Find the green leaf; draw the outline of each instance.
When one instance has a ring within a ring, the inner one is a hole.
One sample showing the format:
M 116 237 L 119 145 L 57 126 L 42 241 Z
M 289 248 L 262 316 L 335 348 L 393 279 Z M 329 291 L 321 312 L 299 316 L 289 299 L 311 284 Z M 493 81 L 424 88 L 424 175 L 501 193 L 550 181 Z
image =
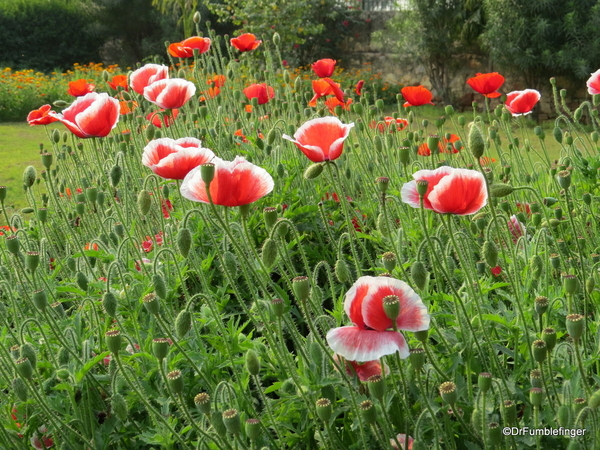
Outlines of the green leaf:
M 103 360 L 107 356 L 111 353 L 107 351 L 98 355 L 91 360 L 86 363 L 81 369 L 76 372 L 75 376 L 75 380 L 78 384 L 82 380 L 90 369 L 99 362 Z

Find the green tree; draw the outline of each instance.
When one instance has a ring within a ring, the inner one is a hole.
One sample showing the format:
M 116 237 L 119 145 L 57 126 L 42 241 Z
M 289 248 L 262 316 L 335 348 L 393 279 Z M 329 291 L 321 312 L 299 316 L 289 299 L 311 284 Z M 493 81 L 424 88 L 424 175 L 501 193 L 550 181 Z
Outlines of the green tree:
M 504 68 L 516 70 L 522 73 L 528 87 L 539 89 L 551 75 L 563 75 L 575 80 L 584 80 L 600 66 L 600 40 L 597 36 L 597 31 L 600 25 L 600 2 L 596 0 L 535 0 L 485 0 L 485 7 L 488 17 L 487 26 L 481 40 L 489 50 L 491 58 Z

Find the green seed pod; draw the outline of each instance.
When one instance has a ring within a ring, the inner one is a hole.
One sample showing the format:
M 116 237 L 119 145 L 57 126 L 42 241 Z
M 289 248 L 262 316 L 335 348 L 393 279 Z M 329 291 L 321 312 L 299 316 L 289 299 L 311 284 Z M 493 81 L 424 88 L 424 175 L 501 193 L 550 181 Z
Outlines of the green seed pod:
M 393 323 L 397 319 L 400 314 L 400 307 L 401 309 L 399 297 L 395 295 L 387 295 L 382 300 L 383 308 L 386 315 Z
M 543 390 L 544 389 L 535 387 L 530 389 L 530 401 L 533 407 L 537 408 L 541 407 L 543 400 Z
M 410 354 L 409 359 L 411 365 L 415 371 L 420 372 L 424 366 L 425 360 L 425 356 L 426 356 L 424 348 L 417 347 L 410 350 Z
M 332 414 L 332 402 L 327 398 L 319 398 L 315 404 L 318 417 L 324 422 L 329 422 Z
M 154 293 L 149 293 L 143 297 L 143 303 L 146 310 L 152 315 L 156 315 L 160 313 L 160 306 L 159 297 Z
M 468 140 L 468 145 L 471 152 L 475 158 L 479 159 L 483 155 L 485 148 L 485 144 L 482 132 L 476 124 L 472 124 L 469 131 Z
M 324 167 L 324 165 L 320 163 L 314 163 L 316 164 L 312 164 L 305 170 L 304 174 L 304 178 L 307 179 L 314 179 L 320 176 L 323 171 Z
M 348 266 L 344 260 L 340 258 L 336 262 L 334 269 L 337 278 L 341 283 L 345 283 L 346 282 L 350 279 L 351 275 Z
M 285 309 L 285 305 L 282 299 L 280 299 L 276 298 L 276 299 L 271 300 L 271 307 L 273 314 L 277 317 L 282 317 Z
M 116 317 L 116 312 L 118 303 L 115 295 L 110 291 L 104 293 L 102 301 L 103 308 L 107 315 L 112 318 Z
M 593 409 L 597 409 L 600 405 L 600 390 L 598 390 L 593 394 L 592 394 L 588 401 L 588 406 Z
M 152 353 L 160 362 L 167 357 L 169 350 L 169 340 L 165 338 L 155 338 L 152 342 Z
M 210 396 L 206 393 L 198 393 L 194 398 L 194 403 L 198 409 L 201 413 L 206 415 L 210 414 L 211 410 Z
M 544 362 L 547 356 L 547 348 L 545 340 L 536 340 L 532 343 L 533 359 L 540 364 Z
M 222 417 L 225 427 L 231 434 L 238 435 L 240 432 L 241 426 L 239 412 L 235 409 L 228 409 L 222 413 Z
M 44 289 L 40 289 L 42 290 L 35 291 L 32 296 L 32 300 L 34 304 L 39 310 L 43 312 L 46 308 L 48 304 L 47 297 L 47 295 Z
M 128 410 L 126 402 L 123 396 L 118 393 L 114 393 L 111 398 L 111 410 L 113 414 L 123 422 L 125 422 L 127 418 L 128 414 Z
M 542 338 L 546 344 L 547 349 L 548 353 L 551 353 L 555 346 L 557 341 L 556 333 L 554 329 L 552 328 L 545 328 L 542 332 Z
M 483 372 L 479 374 L 478 379 L 478 385 L 480 389 L 483 393 L 485 393 L 491 388 L 492 380 L 492 374 L 487 372 Z
M 360 412 L 366 424 L 370 425 L 374 424 L 377 420 L 377 411 L 373 402 L 369 400 L 364 400 L 359 406 Z
M 78 287 L 82 290 L 87 292 L 88 288 L 88 280 L 85 274 L 84 274 L 80 271 L 78 271 L 76 275 L 76 283 Z
M 151 205 L 151 200 L 150 193 L 146 190 L 144 189 L 139 192 L 137 199 L 137 204 L 138 208 L 142 215 L 147 215 L 150 209 Z
M 512 426 L 517 423 L 517 417 L 516 404 L 511 400 L 505 400 L 502 406 L 501 412 L 503 417 L 504 423 L 507 426 Z
M 566 316 L 566 324 L 567 330 L 569 334 L 575 342 L 578 342 L 583 334 L 584 330 L 584 316 L 579 314 L 570 314 Z
M 578 290 L 579 283 L 577 278 L 575 275 L 569 274 L 564 274 L 562 275 L 563 281 L 563 288 L 566 294 L 571 295 L 575 294 Z
M 118 165 L 114 165 L 111 169 L 110 173 L 110 177 L 112 188 L 116 188 L 120 181 L 122 177 L 123 172 L 121 167 Z
M 452 406 L 456 403 L 458 397 L 456 391 L 457 387 L 454 382 L 445 382 L 440 385 L 439 390 L 440 394 L 442 398 L 445 403 Z
M 571 422 L 570 419 L 570 410 L 569 406 L 565 405 L 561 405 L 558 409 L 556 418 L 558 423 L 561 427 L 568 428 L 569 428 Z
M 485 241 L 482 247 L 482 256 L 488 265 L 488 266 L 493 268 L 497 266 L 498 256 L 498 250 L 496 245 L 493 241 Z
M 160 299 L 165 300 L 167 297 L 167 290 L 166 285 L 164 279 L 161 274 L 157 273 L 156 272 L 153 276 L 153 284 L 154 290 L 156 294 Z
M 420 261 L 415 261 L 411 266 L 411 276 L 415 284 L 418 288 L 422 290 L 425 288 L 429 274 L 424 264 Z
M 12 385 L 13 393 L 14 391 L 16 397 L 23 402 L 26 402 L 28 398 L 28 389 L 26 384 L 23 380 L 22 378 L 14 378 L 12 381 Z
M 5 240 L 7 250 L 12 254 L 15 255 L 19 254 L 19 239 L 18 235 L 14 234 L 13 235 L 9 235 Z
M 595 286 L 595 280 L 592 275 L 586 280 L 586 290 L 589 294 L 590 293 L 594 290 Z
M 255 351 L 251 349 L 249 349 L 246 354 L 245 359 L 245 366 L 249 373 L 253 376 L 257 376 L 260 371 L 260 362 L 258 357 Z
M 192 242 L 192 238 L 191 231 L 187 228 L 182 228 L 178 231 L 177 240 L 177 244 L 179 251 L 184 258 L 188 258 L 187 257 L 191 248 Z
M 32 378 L 34 370 L 30 362 L 27 357 L 22 357 L 15 362 L 17 373 L 24 379 L 29 380 Z
M 251 442 L 253 442 L 259 439 L 261 432 L 260 422 L 257 418 L 246 419 L 245 427 L 245 431 L 248 438 Z
M 186 335 L 191 328 L 192 324 L 192 318 L 191 313 L 187 310 L 182 310 L 178 315 L 176 319 L 175 324 L 176 335 L 181 339 Z
M 387 252 L 382 255 L 382 261 L 384 268 L 388 271 L 386 272 L 392 273 L 396 265 L 397 260 L 396 255 L 392 252 Z
M 277 258 L 278 253 L 277 244 L 275 240 L 268 237 L 263 243 L 262 252 L 262 259 L 263 263 L 267 268 L 271 268 L 275 262 Z
M 176 370 L 169 372 L 166 376 L 168 385 L 172 392 L 177 396 L 183 393 L 184 386 L 184 382 L 181 371 Z
M 105 335 L 105 341 L 108 348 L 110 352 L 117 356 L 120 350 L 121 346 L 122 338 L 119 330 L 114 329 L 106 332 Z
M 386 384 L 384 378 L 380 375 L 374 375 L 369 377 L 367 381 L 367 385 L 370 393 L 372 397 L 378 399 L 376 400 L 382 401 L 384 397 L 386 390 Z

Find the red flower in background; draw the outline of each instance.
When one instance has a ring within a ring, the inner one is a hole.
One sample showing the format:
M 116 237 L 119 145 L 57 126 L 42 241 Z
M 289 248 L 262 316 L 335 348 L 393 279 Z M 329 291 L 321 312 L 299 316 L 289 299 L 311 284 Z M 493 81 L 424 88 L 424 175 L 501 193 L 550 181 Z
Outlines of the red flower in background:
M 502 270 L 500 266 L 497 266 L 493 268 L 490 268 L 491 273 L 495 276 L 497 277 L 498 276 L 502 273 Z
M 77 97 L 85 96 L 87 94 L 95 90 L 95 85 L 87 82 L 87 80 L 83 79 L 78 80 L 67 83 L 69 87 L 67 93 L 72 96 Z
M 428 89 L 423 86 L 408 86 L 401 89 L 401 93 L 406 101 L 403 106 L 405 107 L 412 106 L 421 106 L 427 104 L 433 104 L 432 100 L 433 94 Z
M 446 154 L 458 153 L 459 151 L 454 145 L 454 143 L 460 140 L 459 135 L 451 134 L 449 139 L 444 138 L 438 143 L 438 147 L 439 153 L 448 153 Z M 417 154 L 421 156 L 431 156 L 431 150 L 426 142 L 418 146 Z
M 255 50 L 262 42 L 261 40 L 257 40 L 254 34 L 248 33 L 243 34 L 236 38 L 231 38 L 230 41 L 231 45 L 238 49 L 239 51 L 246 52 Z
M 508 94 L 506 99 L 505 106 L 510 113 L 514 116 L 524 115 L 531 113 L 536 104 L 539 102 L 541 95 L 537 90 L 529 89 L 521 91 L 514 91 Z
M 38 109 L 30 112 L 27 117 L 27 121 L 31 126 L 38 125 L 46 125 L 59 120 L 49 115 L 49 112 L 51 112 L 51 105 L 47 104 L 42 106 Z
M 174 79 L 163 79 L 155 82 L 148 86 L 144 90 L 144 97 L 149 101 L 164 109 L 176 109 L 180 108 L 188 102 L 191 97 L 195 94 L 196 90 L 195 84 L 179 77 Z
M 190 171 L 199 166 L 212 160 L 215 156 L 212 151 L 201 146 L 201 141 L 195 138 L 188 137 L 176 140 L 165 138 L 156 139 L 150 142 L 144 149 L 142 156 L 142 164 L 149 168 L 157 175 L 166 179 L 183 180 Z
M 48 431 L 47 427 L 42 425 L 38 428 L 37 432 L 34 432 L 30 439 L 30 443 L 34 448 L 39 450 L 48 449 L 53 447 L 54 443 L 53 439 L 45 434 L 45 433 L 49 432 Z M 37 433 L 41 433 L 42 435 L 41 440 Z
M 194 49 L 198 49 L 199 54 L 202 54 L 206 52 L 210 49 L 211 42 L 210 38 L 194 36 L 184 40 L 178 43 L 174 43 L 169 45 L 168 50 L 171 56 L 175 57 L 184 58 L 188 58 L 193 57 Z
M 215 166 L 215 175 L 209 186 L 211 197 L 214 204 L 231 207 L 246 205 L 254 202 L 268 194 L 273 190 L 274 184 L 273 178 L 266 170 L 247 161 L 242 157 L 238 156 L 232 161 L 224 161 L 219 158 L 215 158 L 211 161 Z M 181 186 L 180 191 L 183 197 L 196 202 L 209 203 L 205 184 L 201 176 L 201 165 L 188 173 Z
M 383 133 L 387 131 L 392 132 L 396 131 L 401 131 L 406 128 L 409 124 L 407 120 L 402 118 L 395 119 L 390 116 L 386 116 L 381 122 L 372 121 L 369 126 L 372 129 L 376 129 L 380 132 Z
M 333 73 L 335 69 L 336 61 L 332 59 L 321 59 L 312 64 L 312 69 L 319 78 L 323 78 L 330 77 Z
M 174 122 L 179 113 L 179 109 L 174 109 L 170 110 L 172 114 L 168 115 L 164 114 L 165 110 L 161 109 L 160 111 L 151 112 L 146 115 L 146 119 L 150 121 L 155 127 L 160 128 L 164 125 L 166 127 L 170 127 Z
M 588 94 L 593 95 L 600 94 L 600 69 L 595 72 L 591 74 L 590 78 L 589 78 L 586 83 L 588 90 Z
M 106 137 L 116 125 L 119 119 L 119 114 L 120 108 L 119 101 L 111 97 L 106 93 L 97 94 L 93 92 L 78 98 L 66 109 L 60 114 L 52 112 L 48 114 L 64 124 L 72 133 L 81 138 L 98 137 Z
M 512 215 L 507 222 L 508 228 L 512 235 L 512 239 L 515 244 L 519 238 L 526 235 L 526 230 L 525 225 L 521 223 L 515 215 Z
M 413 450 L 414 439 L 411 437 L 403 433 L 401 433 L 396 436 L 396 439 L 391 438 L 390 441 L 391 447 L 395 450 Z M 401 447 L 398 449 L 397 441 Z
M 357 82 L 355 89 L 355 92 L 359 97 L 362 93 L 362 89 L 364 84 L 364 80 L 361 80 Z
M 161 201 L 161 206 L 163 217 L 166 219 L 170 218 L 170 213 L 173 209 L 173 206 L 169 199 L 164 199 L 164 197 Z
M 270 99 L 274 98 L 274 89 L 263 82 L 262 84 L 253 84 L 244 89 L 243 92 L 250 101 L 253 97 L 258 99 L 258 104 L 261 105 L 267 103 Z
M 312 87 L 315 94 L 311 100 L 309 101 L 308 106 L 312 107 L 316 107 L 318 99 L 322 97 L 330 95 L 334 95 L 340 102 L 344 102 L 344 95 L 338 84 L 332 80 L 328 78 L 321 78 L 323 79 L 313 80 L 312 83 Z
M 336 106 L 341 106 L 344 110 L 348 111 L 350 109 L 350 105 L 351 105 L 353 101 L 350 97 L 344 104 L 344 102 L 340 102 L 336 97 L 330 97 L 332 98 L 328 98 L 325 102 L 325 106 L 327 106 L 330 112 L 330 113 L 335 114 L 335 110 Z
M 124 90 L 128 91 L 129 87 L 128 84 L 127 75 L 114 75 L 111 81 L 107 81 L 108 85 L 114 90 L 118 90 L 119 87 L 123 88 Z
M 316 162 L 330 161 L 337 159 L 342 154 L 344 141 L 348 136 L 354 124 L 343 124 L 340 120 L 335 117 L 324 117 L 310 120 L 304 123 L 296 132 L 293 138 L 285 134 L 281 137 L 294 143 L 311 161 Z
M 382 375 L 383 371 L 379 360 L 361 362 L 344 360 L 346 372 L 349 376 L 357 376 L 360 381 L 366 382 L 371 376 Z M 339 355 L 335 354 L 333 356 L 334 360 L 340 364 L 343 364 Z M 384 373 L 389 374 L 389 369 L 386 365 Z
M 383 356 L 399 352 L 401 359 L 409 356 L 408 346 L 402 334 L 397 331 L 392 330 L 392 320 L 388 318 L 383 309 L 383 299 L 388 296 L 393 295 L 397 296 L 400 302 L 400 314 L 396 320 L 396 326 L 397 330 L 420 331 L 429 329 L 430 318 L 426 307 L 413 289 L 404 282 L 393 278 L 364 276 L 358 279 L 346 294 L 344 304 L 344 310 L 354 325 L 335 328 L 328 332 L 326 338 L 329 345 L 334 352 L 351 361 L 371 361 L 379 359 Z
M 151 64 L 147 64 L 131 73 L 130 78 L 130 86 L 137 94 L 143 95 L 145 87 L 159 80 L 169 78 L 168 67 L 163 65 Z
M 421 170 L 412 175 L 414 180 L 404 184 L 401 190 L 402 201 L 415 208 L 420 208 L 420 201 L 416 183 L 420 180 L 428 180 L 428 185 L 427 191 L 424 196 L 423 206 L 438 213 L 445 214 L 470 215 L 475 213 L 487 204 L 487 190 L 483 174 L 477 171 L 465 169 L 457 169 L 447 166 L 443 166 L 435 170 Z
M 495 98 L 501 96 L 500 92 L 496 92 L 502 85 L 506 79 L 503 76 L 496 72 L 490 73 L 483 74 L 479 73 L 474 77 L 468 79 L 467 82 L 473 90 L 489 98 Z
M 224 75 L 218 74 L 207 80 L 207 84 L 212 85 L 214 85 L 215 88 L 219 88 L 224 86 L 226 81 L 226 77 Z

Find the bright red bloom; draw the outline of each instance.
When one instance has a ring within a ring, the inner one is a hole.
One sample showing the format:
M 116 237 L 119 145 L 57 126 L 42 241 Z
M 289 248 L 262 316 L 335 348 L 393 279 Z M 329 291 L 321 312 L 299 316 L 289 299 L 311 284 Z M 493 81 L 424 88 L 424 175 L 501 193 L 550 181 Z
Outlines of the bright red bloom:
M 406 128 L 409 124 L 407 120 L 402 118 L 395 119 L 390 116 L 386 116 L 382 122 L 372 121 L 369 126 L 372 129 L 376 129 L 380 132 L 383 133 L 387 131 L 392 132 L 396 131 L 401 131 Z
M 262 42 L 261 40 L 257 40 L 254 34 L 248 33 L 243 34 L 236 38 L 231 38 L 230 41 L 231 45 L 238 49 L 239 51 L 246 52 L 255 50 Z
M 38 109 L 30 112 L 27 117 L 27 121 L 31 126 L 38 125 L 46 125 L 50 123 L 55 122 L 59 120 L 54 117 L 48 115 L 51 110 L 51 105 L 47 104 L 42 106 Z
M 146 117 L 152 124 L 158 128 L 162 128 L 164 124 L 164 126 L 168 128 L 173 124 L 175 120 L 179 113 L 179 109 L 174 109 L 170 110 L 172 114 L 168 115 L 164 114 L 165 110 L 161 109 L 160 111 L 156 111 L 148 113 Z
M 524 115 L 531 113 L 533 109 L 540 99 L 541 95 L 537 90 L 529 89 L 522 91 L 514 91 L 508 94 L 506 99 L 505 106 L 510 113 L 514 116 Z
M 501 96 L 500 92 L 496 92 L 502 85 L 506 79 L 503 76 L 496 72 L 490 73 L 483 74 L 479 73 L 474 77 L 468 79 L 467 82 L 473 90 L 489 98 L 495 98 Z
M 353 101 L 350 97 L 344 104 L 344 102 L 340 102 L 336 97 L 330 97 L 332 98 L 328 98 L 325 102 L 325 106 L 327 106 L 330 112 L 330 113 L 335 114 L 335 110 L 336 106 L 341 106 L 344 110 L 348 111 L 350 109 L 350 105 L 351 105 Z
M 314 72 L 319 78 L 323 78 L 330 77 L 333 73 L 336 65 L 336 61 L 331 59 L 321 59 L 312 64 L 312 68 Z
M 128 84 L 127 75 L 114 75 L 111 81 L 107 81 L 108 85 L 114 90 L 118 90 L 119 86 L 120 87 L 127 91 L 129 87 Z
M 67 93 L 72 96 L 77 97 L 85 96 L 87 94 L 94 91 L 95 85 L 87 82 L 87 80 L 83 79 L 78 80 L 67 83 L 69 87 Z
M 362 89 L 364 84 L 364 80 L 361 80 L 357 82 L 355 89 L 355 92 L 359 97 L 362 93 Z
M 163 65 L 153 64 L 147 64 L 131 73 L 130 78 L 130 86 L 137 94 L 143 95 L 145 88 L 156 81 L 169 78 L 168 67 Z
M 392 330 L 392 320 L 388 318 L 383 309 L 383 299 L 388 296 L 393 295 L 397 296 L 400 302 L 400 314 L 396 320 L 397 330 L 420 331 L 429 329 L 430 318 L 426 307 L 413 289 L 404 282 L 390 277 L 379 277 L 363 276 L 357 280 L 345 296 L 344 309 L 354 326 L 346 326 L 330 330 L 326 337 L 328 343 L 334 352 L 351 361 L 370 361 L 379 359 L 383 356 L 399 352 L 401 359 L 409 356 L 408 346 L 402 334 L 397 331 Z
M 405 107 L 412 106 L 421 106 L 427 104 L 433 104 L 432 100 L 433 94 L 426 87 L 419 85 L 421 86 L 408 86 L 401 89 L 401 93 L 406 101 L 403 106 Z
M 429 184 L 424 199 L 424 207 L 438 213 L 445 214 L 470 215 L 475 213 L 487 204 L 487 190 L 483 174 L 477 171 L 465 169 L 457 169 L 447 166 L 443 166 L 435 170 L 421 170 L 412 175 L 414 180 L 404 184 L 401 190 L 402 201 L 415 208 L 420 208 L 420 202 L 416 184 L 417 180 L 427 180 Z
M 304 123 L 296 132 L 293 138 L 285 134 L 281 137 L 294 143 L 311 161 L 316 162 L 331 161 L 337 159 L 342 154 L 344 141 L 348 136 L 355 123 L 343 124 L 340 120 L 335 117 L 324 117 L 310 120 Z
M 497 266 L 493 268 L 490 268 L 491 273 L 495 276 L 497 277 L 498 276 L 502 273 L 502 270 L 500 266 Z
M 590 75 L 592 76 L 587 80 L 586 84 L 588 89 L 588 94 L 593 95 L 600 94 L 600 69 Z
M 309 101 L 308 106 L 315 107 L 319 98 L 329 95 L 335 95 L 340 102 L 340 103 L 344 102 L 344 95 L 338 84 L 332 80 L 328 78 L 323 78 L 318 80 L 313 80 L 312 83 L 313 90 L 315 94 L 311 100 Z
M 216 157 L 211 161 L 215 166 L 215 174 L 209 188 L 213 204 L 232 207 L 246 205 L 254 202 L 268 194 L 273 190 L 274 184 L 273 178 L 266 170 L 247 161 L 242 157 L 238 156 L 232 161 L 224 161 Z M 183 181 L 180 190 L 183 197 L 193 201 L 206 203 L 210 202 L 207 194 L 205 184 L 201 176 L 201 165 L 189 172 Z
M 262 84 L 253 84 L 244 89 L 243 92 L 250 101 L 253 97 L 258 99 L 258 104 L 261 105 L 267 103 L 270 99 L 274 98 L 274 89 L 263 82 Z
M 196 91 L 195 84 L 184 79 L 176 78 L 174 79 L 165 79 L 157 81 L 148 86 L 144 90 L 144 97 L 149 101 L 164 109 L 171 109 L 180 108 L 189 101 Z
M 64 124 L 72 133 L 81 138 L 98 137 L 106 137 L 116 125 L 119 119 L 120 104 L 118 100 L 111 97 L 106 93 L 97 93 L 93 92 L 81 97 L 77 98 L 71 105 L 60 114 L 53 112 L 49 112 L 50 116 L 55 118 Z
M 206 52 L 210 49 L 211 42 L 210 38 L 205 37 L 201 37 L 195 36 L 184 40 L 178 43 L 174 43 L 169 45 L 168 50 L 171 56 L 175 57 L 184 58 L 188 58 L 193 57 L 194 49 L 198 49 L 199 54 L 202 54 Z
M 142 157 L 142 164 L 149 168 L 157 175 L 166 179 L 183 180 L 191 170 L 203 164 L 211 161 L 215 156 L 211 150 L 202 147 L 200 140 L 190 137 L 175 140 L 167 138 L 156 139 L 150 142 L 144 149 Z

